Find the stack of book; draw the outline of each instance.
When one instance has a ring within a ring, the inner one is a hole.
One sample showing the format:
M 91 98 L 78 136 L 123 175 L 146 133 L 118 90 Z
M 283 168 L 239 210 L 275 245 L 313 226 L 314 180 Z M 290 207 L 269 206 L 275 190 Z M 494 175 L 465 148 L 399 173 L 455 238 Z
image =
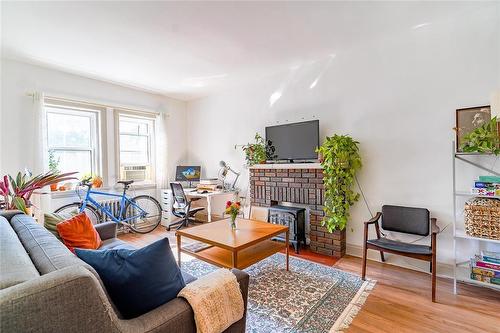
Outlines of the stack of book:
M 480 176 L 478 181 L 475 181 L 474 187 L 471 189 L 471 193 L 476 195 L 489 196 L 500 196 L 500 177 L 494 176 Z
M 488 283 L 491 283 L 496 285 L 500 285 L 500 252 L 482 251 L 481 255 L 477 255 L 471 259 L 471 279 Z

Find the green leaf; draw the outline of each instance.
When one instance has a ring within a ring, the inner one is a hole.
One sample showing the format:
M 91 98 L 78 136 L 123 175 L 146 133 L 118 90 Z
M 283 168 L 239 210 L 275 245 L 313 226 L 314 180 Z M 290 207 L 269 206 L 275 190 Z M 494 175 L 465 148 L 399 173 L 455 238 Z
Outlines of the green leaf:
M 361 168 L 362 164 L 359 152 L 358 142 L 345 135 L 335 135 L 331 137 L 327 137 L 325 141 L 317 150 L 323 155 L 323 160 L 322 164 L 324 177 L 325 197 L 324 208 L 325 216 L 322 221 L 322 225 L 326 227 L 329 232 L 345 229 L 347 223 L 350 215 L 349 211 L 352 204 L 359 199 L 359 194 L 354 192 L 352 189 L 357 171 Z

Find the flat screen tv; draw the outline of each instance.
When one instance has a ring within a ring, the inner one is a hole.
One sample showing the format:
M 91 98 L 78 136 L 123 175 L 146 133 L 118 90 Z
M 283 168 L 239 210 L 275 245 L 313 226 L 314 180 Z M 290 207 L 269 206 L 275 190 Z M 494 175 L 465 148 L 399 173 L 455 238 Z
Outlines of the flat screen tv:
M 287 160 L 291 161 L 306 160 L 314 160 L 318 157 L 315 151 L 319 144 L 319 120 L 310 121 L 266 127 L 266 141 L 275 147 L 275 155 L 274 160 Z

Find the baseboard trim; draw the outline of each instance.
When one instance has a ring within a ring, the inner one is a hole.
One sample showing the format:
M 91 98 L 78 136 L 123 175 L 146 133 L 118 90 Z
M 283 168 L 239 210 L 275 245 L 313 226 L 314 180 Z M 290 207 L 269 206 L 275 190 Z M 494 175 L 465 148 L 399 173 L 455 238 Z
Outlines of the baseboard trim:
M 386 252 L 385 257 L 385 264 L 397 266 L 413 270 L 430 274 L 429 269 L 429 264 L 423 261 L 411 258 L 399 256 L 387 253 Z M 453 273 L 454 269 L 453 265 L 447 263 L 437 262 L 437 276 L 445 278 L 453 278 Z M 346 254 L 357 257 L 362 258 L 362 254 L 363 250 L 362 246 L 353 244 L 347 244 L 346 249 Z M 367 255 L 367 259 L 374 261 L 381 262 L 379 252 L 373 250 L 369 250 Z

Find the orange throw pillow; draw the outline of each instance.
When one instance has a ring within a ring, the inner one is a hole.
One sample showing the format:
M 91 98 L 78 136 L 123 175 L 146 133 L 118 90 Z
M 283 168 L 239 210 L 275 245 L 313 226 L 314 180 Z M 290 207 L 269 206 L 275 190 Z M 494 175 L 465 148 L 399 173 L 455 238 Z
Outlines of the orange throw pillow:
M 65 245 L 74 253 L 74 248 L 91 249 L 98 249 L 102 243 L 101 238 L 90 220 L 86 214 L 82 212 L 72 218 L 56 224 L 57 230 Z

